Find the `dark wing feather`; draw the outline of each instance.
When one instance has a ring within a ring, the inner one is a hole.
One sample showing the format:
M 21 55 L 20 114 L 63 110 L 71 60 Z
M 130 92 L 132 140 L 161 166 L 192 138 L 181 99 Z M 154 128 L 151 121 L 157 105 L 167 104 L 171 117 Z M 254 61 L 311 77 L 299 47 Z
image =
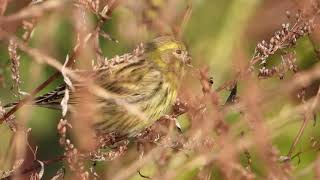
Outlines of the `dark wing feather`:
M 34 100 L 33 104 L 37 105 L 38 106 L 49 108 L 57 109 L 61 109 L 61 107 L 60 103 L 62 99 L 64 96 L 65 92 L 66 84 L 63 84 L 59 86 L 54 90 L 50 92 L 36 98 Z

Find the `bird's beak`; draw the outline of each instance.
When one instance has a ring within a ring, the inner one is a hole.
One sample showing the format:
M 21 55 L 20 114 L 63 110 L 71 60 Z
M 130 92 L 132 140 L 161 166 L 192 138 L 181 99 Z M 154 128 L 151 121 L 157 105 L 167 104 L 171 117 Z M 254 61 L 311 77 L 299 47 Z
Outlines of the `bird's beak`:
M 185 64 L 190 67 L 193 67 L 191 63 L 191 61 L 192 59 L 190 55 L 188 54 L 185 60 Z

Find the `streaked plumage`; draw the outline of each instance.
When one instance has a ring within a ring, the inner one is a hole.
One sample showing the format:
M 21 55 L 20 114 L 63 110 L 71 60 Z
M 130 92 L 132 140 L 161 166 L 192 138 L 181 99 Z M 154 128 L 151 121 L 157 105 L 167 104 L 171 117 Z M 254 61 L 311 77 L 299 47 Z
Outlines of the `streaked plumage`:
M 114 99 L 105 99 L 96 97 L 100 115 L 98 119 L 93 123 L 96 130 L 103 133 L 107 133 L 114 132 L 123 135 L 134 136 L 142 130 L 151 125 L 162 116 L 168 113 L 177 96 L 177 92 L 182 77 L 184 73 L 185 65 L 189 63 L 190 58 L 183 43 L 179 42 L 168 36 L 155 38 L 152 42 L 146 44 L 142 50 L 140 48 L 140 53 L 134 52 L 110 59 L 104 67 L 88 72 L 81 72 L 80 75 L 92 77 L 97 85 L 101 86 L 108 92 L 116 95 L 116 97 L 131 105 L 136 106 L 147 117 L 147 121 L 141 119 L 137 116 L 130 113 L 123 107 L 115 103 Z M 54 91 L 39 97 L 34 100 L 34 104 L 40 106 L 50 108 L 61 109 L 60 102 L 64 95 L 65 85 L 61 85 Z M 76 92 L 72 92 L 68 102 L 71 107 L 79 102 L 79 97 Z M 81 84 L 74 83 L 76 91 L 81 88 Z

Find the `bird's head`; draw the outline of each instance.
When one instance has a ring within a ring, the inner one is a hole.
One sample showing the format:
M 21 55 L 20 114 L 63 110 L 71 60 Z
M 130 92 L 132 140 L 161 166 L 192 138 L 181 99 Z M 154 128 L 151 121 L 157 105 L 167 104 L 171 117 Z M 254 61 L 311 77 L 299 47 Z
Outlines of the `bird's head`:
M 146 50 L 150 60 L 154 61 L 154 62 L 161 71 L 171 74 L 172 73 L 178 76 L 182 76 L 184 72 L 185 66 L 190 65 L 191 62 L 191 58 L 187 50 L 185 45 L 181 42 L 177 40 L 170 36 L 162 36 L 152 40 L 151 42 L 146 45 Z

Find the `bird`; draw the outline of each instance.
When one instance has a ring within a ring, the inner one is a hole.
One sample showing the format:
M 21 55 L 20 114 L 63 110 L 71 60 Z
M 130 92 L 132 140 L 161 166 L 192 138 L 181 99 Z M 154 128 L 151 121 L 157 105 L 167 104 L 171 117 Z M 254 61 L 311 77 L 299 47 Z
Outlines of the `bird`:
M 117 103 L 114 98 L 107 98 L 95 97 L 97 111 L 100 115 L 93 121 L 92 126 L 97 132 L 101 134 L 114 133 L 120 136 L 126 136 L 130 137 L 135 136 L 150 126 L 163 116 L 169 113 L 177 97 L 178 91 L 181 85 L 182 79 L 186 72 L 186 67 L 191 64 L 191 57 L 184 43 L 171 36 L 162 36 L 154 38 L 150 41 L 139 46 L 131 52 L 107 60 L 103 66 L 90 70 L 76 72 L 84 77 L 91 77 L 94 83 L 101 87 L 107 92 L 115 95 L 120 100 L 125 103 L 137 108 L 147 119 L 143 119 L 135 114 L 131 113 L 125 108 Z M 32 101 L 32 105 L 53 109 L 62 109 L 61 102 L 65 94 L 66 89 L 71 89 L 65 82 L 52 91 L 36 98 Z M 82 97 L 75 93 L 85 86 L 79 82 L 73 82 L 74 90 L 70 91 L 68 106 L 72 107 L 83 101 Z M 18 103 L 12 103 L 4 106 L 6 108 L 10 108 Z

